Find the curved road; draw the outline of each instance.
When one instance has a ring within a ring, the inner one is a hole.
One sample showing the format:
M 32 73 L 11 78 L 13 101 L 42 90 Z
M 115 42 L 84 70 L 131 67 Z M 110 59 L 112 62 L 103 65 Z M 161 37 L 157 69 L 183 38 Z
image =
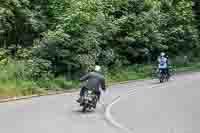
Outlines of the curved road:
M 156 79 L 155 81 L 150 80 L 134 82 L 119 85 L 115 85 L 110 88 L 108 93 L 104 94 L 103 95 L 102 99 L 95 112 L 89 112 L 85 114 L 82 114 L 78 105 L 76 104 L 75 99 L 77 99 L 77 94 L 65 94 L 53 96 L 48 96 L 26 100 L 0 104 L 0 129 L 1 133 L 94 133 L 123 133 L 123 131 L 114 127 L 106 120 L 104 115 L 106 106 L 111 103 L 116 97 L 121 96 L 120 100 L 112 107 L 111 112 L 115 120 L 121 123 L 128 128 L 134 133 L 200 133 L 200 109 L 199 105 L 200 97 L 200 73 L 194 73 L 192 74 L 187 74 L 176 76 L 175 79 L 167 83 L 162 84 L 158 84 Z

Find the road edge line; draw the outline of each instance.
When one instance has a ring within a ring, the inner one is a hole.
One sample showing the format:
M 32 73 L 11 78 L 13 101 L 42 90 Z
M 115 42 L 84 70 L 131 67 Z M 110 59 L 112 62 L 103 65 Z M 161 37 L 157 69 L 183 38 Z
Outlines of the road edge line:
M 126 133 L 133 133 L 133 131 L 132 131 L 120 123 L 116 121 L 111 113 L 111 111 L 112 107 L 120 101 L 124 96 L 119 96 L 115 98 L 106 108 L 105 115 L 104 113 L 105 117 L 105 118 L 110 124 Z M 155 88 L 160 86 L 163 84 L 158 84 L 156 85 L 154 85 L 146 88 Z M 135 94 L 136 93 L 132 93 L 136 91 L 137 90 L 132 90 L 134 91 L 127 92 L 129 93 L 125 95 L 128 96 Z
M 106 120 L 110 123 L 115 127 L 123 131 L 124 132 L 128 133 L 132 133 L 132 131 L 131 131 L 120 123 L 115 120 L 114 119 L 111 113 L 111 110 L 113 106 L 121 100 L 121 98 L 119 95 L 117 98 L 113 100 L 111 104 L 110 104 L 106 107 L 105 116 Z

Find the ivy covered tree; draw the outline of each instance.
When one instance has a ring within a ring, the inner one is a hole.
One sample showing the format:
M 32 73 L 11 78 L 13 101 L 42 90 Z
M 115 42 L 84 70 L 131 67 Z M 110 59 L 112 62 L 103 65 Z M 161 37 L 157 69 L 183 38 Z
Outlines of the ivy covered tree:
M 7 48 L 11 47 L 12 54 L 16 54 L 18 48 L 21 47 L 25 48 L 27 47 L 31 47 L 35 38 L 38 38 L 40 33 L 46 30 L 47 26 L 46 17 L 43 15 L 45 14 L 43 10 L 45 6 L 39 5 L 38 1 L 32 0 L 34 1 L 24 0 L 1 0 L 0 11 L 0 34 L 1 38 L 0 39 L 0 46 L 9 49 Z
M 197 21 L 197 26 L 200 34 L 200 1 L 196 0 L 193 0 L 193 10 L 195 14 L 195 17 Z
M 0 46 L 2 50 L 0 60 L 10 55 L 17 61 L 28 61 L 32 62 L 33 66 L 46 66 L 35 70 L 48 71 L 56 75 L 60 75 L 69 71 L 68 67 L 70 64 L 74 66 L 70 71 L 76 72 L 90 71 L 95 64 L 99 64 L 105 67 L 110 68 L 147 62 L 147 57 L 155 59 L 161 51 L 165 51 L 173 57 L 178 56 L 188 55 L 192 57 L 199 57 L 199 37 L 198 28 L 199 14 L 198 1 L 184 0 L 97 0 L 0 0 Z M 36 65 L 39 64 L 45 65 Z

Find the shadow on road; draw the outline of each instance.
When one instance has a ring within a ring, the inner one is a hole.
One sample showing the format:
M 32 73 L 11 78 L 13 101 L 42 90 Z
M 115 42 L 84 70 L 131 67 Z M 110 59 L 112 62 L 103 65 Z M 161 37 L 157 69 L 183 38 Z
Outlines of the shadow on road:
M 80 109 L 74 110 L 72 110 L 72 113 L 75 114 L 94 114 L 95 112 L 95 110 L 89 110 L 85 112 L 82 112 L 82 111 L 81 107 Z

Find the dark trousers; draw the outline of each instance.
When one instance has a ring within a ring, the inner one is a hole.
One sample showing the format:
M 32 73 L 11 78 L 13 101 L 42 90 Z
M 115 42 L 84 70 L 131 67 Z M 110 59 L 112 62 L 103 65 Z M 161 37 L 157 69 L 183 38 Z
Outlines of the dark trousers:
M 165 74 L 169 77 L 170 77 L 169 68 L 166 68 L 162 69 L 158 69 L 163 73 L 161 74 Z

